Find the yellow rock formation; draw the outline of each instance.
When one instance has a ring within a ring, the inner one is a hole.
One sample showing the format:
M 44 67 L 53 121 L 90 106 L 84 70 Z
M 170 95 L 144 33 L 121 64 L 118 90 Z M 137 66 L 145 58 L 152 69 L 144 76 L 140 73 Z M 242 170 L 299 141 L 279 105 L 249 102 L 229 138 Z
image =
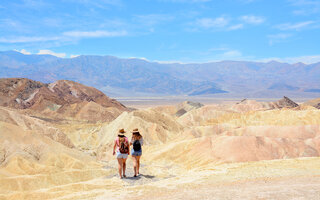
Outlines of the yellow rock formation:
M 46 109 L 41 112 L 0 107 L 0 199 L 155 199 L 280 199 L 289 198 L 294 194 L 300 199 L 317 199 L 320 195 L 320 110 L 307 105 L 278 109 L 283 103 L 267 103 L 247 100 L 238 104 L 230 105 L 211 105 L 199 107 L 163 106 L 120 113 L 118 109 L 104 107 L 94 102 L 86 102 L 70 104 L 59 107 L 57 111 Z M 144 138 L 143 154 L 141 160 L 141 176 L 132 179 L 133 172 L 131 158 L 127 162 L 127 174 L 129 178 L 120 180 L 117 175 L 117 162 L 112 153 L 113 142 L 120 128 L 125 128 L 127 137 L 131 138 L 131 129 L 138 128 Z M 183 107 L 184 111 L 177 114 Z M 109 121 L 118 115 L 115 120 Z

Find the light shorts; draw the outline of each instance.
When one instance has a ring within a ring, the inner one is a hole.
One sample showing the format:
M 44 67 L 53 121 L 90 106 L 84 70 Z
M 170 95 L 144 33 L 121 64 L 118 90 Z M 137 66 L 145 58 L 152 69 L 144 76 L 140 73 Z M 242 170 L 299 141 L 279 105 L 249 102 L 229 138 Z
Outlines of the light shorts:
M 131 155 L 134 156 L 141 156 L 142 154 L 142 150 L 138 151 L 134 151 L 132 148 L 131 153 Z
M 118 151 L 116 155 L 117 159 L 120 158 L 126 159 L 128 156 L 128 154 L 123 154 L 119 152 Z

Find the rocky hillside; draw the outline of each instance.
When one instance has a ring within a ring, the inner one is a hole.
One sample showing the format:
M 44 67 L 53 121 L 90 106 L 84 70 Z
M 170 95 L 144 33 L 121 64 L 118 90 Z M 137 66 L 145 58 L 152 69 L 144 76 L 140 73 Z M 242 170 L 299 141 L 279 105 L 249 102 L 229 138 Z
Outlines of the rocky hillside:
M 119 199 L 119 189 L 127 192 L 151 192 L 144 199 L 153 198 L 155 192 L 174 189 L 176 194 L 194 185 L 193 196 L 198 190 L 197 182 L 206 185 L 205 191 L 211 191 L 214 186 L 206 187 L 213 183 L 220 186 L 224 183 L 228 185 L 241 184 L 251 180 L 253 185 L 269 183 L 273 188 L 282 188 L 282 186 L 274 186 L 273 179 L 277 181 L 290 180 L 301 191 L 311 191 L 297 186 L 297 176 L 306 178 L 306 182 L 318 180 L 320 158 L 320 109 L 306 105 L 298 105 L 286 97 L 274 102 L 262 102 L 251 100 L 244 100 L 236 104 L 222 104 L 204 105 L 189 101 L 176 105 L 122 112 L 116 119 L 110 122 L 95 123 L 71 120 L 66 123 L 57 123 L 22 114 L 27 110 L 32 110 L 35 104 L 26 109 L 17 109 L 0 106 L 0 198 L 13 199 Z M 141 161 L 141 176 L 133 177 L 132 162 L 127 162 L 127 179 L 117 179 L 117 161 L 112 154 L 114 140 L 120 128 L 125 128 L 127 137 L 131 138 L 131 130 L 138 127 L 144 139 L 143 154 Z M 47 108 L 43 111 L 33 110 L 42 114 L 45 118 L 53 113 L 60 116 L 85 117 L 99 121 L 98 109 L 117 109 L 100 105 L 97 97 L 92 97 L 95 101 L 84 100 L 80 103 L 66 104 L 54 111 Z M 89 98 L 81 93 L 90 94 L 84 89 L 73 89 L 71 84 L 63 85 L 43 84 L 41 88 L 46 88 L 54 94 L 64 91 L 71 91 L 71 96 L 61 96 L 61 102 L 71 101 L 73 94 L 83 99 Z M 313 190 L 318 192 L 319 184 L 315 184 Z M 34 83 L 36 89 L 42 83 Z M 257 188 L 251 190 L 256 194 Z M 233 196 L 220 199 L 229 199 Z
M 25 109 L 33 111 L 39 114 L 44 112 L 48 114 L 63 115 L 63 117 L 72 117 L 82 119 L 95 119 L 96 121 L 100 119 L 104 121 L 110 121 L 116 118 L 122 112 L 128 110 L 126 107 L 117 101 L 108 97 L 102 92 L 92 87 L 90 87 L 71 81 L 61 80 L 48 84 L 43 83 L 24 78 L 9 78 L 7 79 L 0 79 L 0 106 L 9 107 L 19 109 Z M 94 116 L 99 116 L 96 120 Z
M 315 107 L 316 108 L 320 109 L 320 98 L 315 99 L 309 100 L 309 101 L 304 103 L 304 105 L 311 106 Z

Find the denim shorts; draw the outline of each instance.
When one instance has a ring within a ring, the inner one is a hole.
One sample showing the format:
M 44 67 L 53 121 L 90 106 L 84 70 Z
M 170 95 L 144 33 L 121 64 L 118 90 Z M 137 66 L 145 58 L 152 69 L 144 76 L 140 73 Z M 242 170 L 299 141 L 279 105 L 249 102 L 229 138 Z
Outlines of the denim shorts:
M 142 154 L 142 150 L 138 151 L 133 151 L 135 150 L 131 149 L 131 155 L 134 156 L 141 156 Z
M 123 154 L 119 152 L 117 152 L 116 157 L 118 158 L 122 158 L 126 159 L 128 156 L 128 154 Z

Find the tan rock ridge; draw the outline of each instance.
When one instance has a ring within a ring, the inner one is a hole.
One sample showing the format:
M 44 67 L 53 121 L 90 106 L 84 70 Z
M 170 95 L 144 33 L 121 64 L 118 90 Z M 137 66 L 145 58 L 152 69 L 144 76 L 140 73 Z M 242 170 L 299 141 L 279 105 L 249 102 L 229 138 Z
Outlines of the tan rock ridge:
M 294 108 L 299 106 L 299 105 L 287 97 L 285 95 L 283 98 L 275 102 L 273 102 L 271 103 L 271 107 L 276 108 Z
M 303 104 L 303 105 L 312 106 L 316 108 L 320 109 L 320 98 L 315 98 L 317 99 L 313 99 L 308 101 Z
M 45 111 L 50 110 L 54 112 L 45 112 L 49 116 L 58 116 L 54 113 L 60 113 L 64 115 L 59 117 L 69 117 L 85 120 L 98 121 L 98 117 L 102 121 L 111 121 L 124 111 L 129 111 L 126 107 L 117 101 L 108 97 L 103 93 L 95 88 L 82 85 L 82 84 L 71 81 L 62 80 L 49 84 L 45 84 L 25 78 L 9 78 L 7 79 L 0 79 L 0 106 L 10 107 L 20 109 L 28 109 L 34 111 L 38 114 Z M 75 112 L 71 111 L 75 108 Z
M 9 199 L 41 199 L 40 197 L 31 195 L 24 196 L 29 193 L 33 193 L 38 190 L 52 190 L 56 187 L 91 180 L 98 177 L 109 175 L 109 171 L 102 168 L 101 164 L 97 163 L 94 158 L 87 155 L 74 149 L 71 149 L 49 138 L 29 130 L 24 130 L 16 125 L 0 121 L 0 198 L 8 199 L 3 196 L 8 196 Z M 56 198 L 60 195 L 53 191 L 42 193 L 42 198 L 46 199 L 52 195 Z
M 19 113 L 17 110 L 9 109 L 11 108 L 0 107 L 0 122 L 11 124 L 16 126 L 25 131 L 29 131 L 33 133 L 39 134 L 50 138 L 55 141 L 60 143 L 70 148 L 73 148 L 74 146 L 67 136 L 61 131 L 57 128 L 55 127 L 51 124 L 42 120 Z
M 255 100 L 243 99 L 241 102 L 237 103 L 230 108 L 230 110 L 233 110 L 237 112 L 245 112 L 259 110 L 279 109 L 286 108 L 294 108 L 299 106 L 299 105 L 287 97 L 285 95 L 283 98 L 277 101 L 273 102 L 259 102 Z
M 187 101 L 181 103 L 176 106 L 177 109 L 176 116 L 180 117 L 181 116 L 190 111 L 194 109 L 200 108 L 200 107 L 204 106 L 203 104 L 195 102 Z
M 95 95 L 82 88 L 78 90 L 73 84 L 63 81 L 58 86 L 53 84 L 49 87 L 45 86 L 41 88 L 57 96 L 61 95 L 62 101 L 75 102 L 62 105 L 52 104 L 49 98 L 37 98 L 43 102 L 33 104 L 38 108 L 18 109 L 0 106 L 0 199 L 123 199 L 127 198 L 140 199 L 156 198 L 160 199 L 169 198 L 168 192 L 175 198 L 178 193 L 180 198 L 193 199 L 211 198 L 221 195 L 215 199 L 228 199 L 241 194 L 242 199 L 258 199 L 257 189 L 264 190 L 268 186 L 266 193 L 259 193 L 259 197 L 267 199 L 282 199 L 274 188 L 279 188 L 292 183 L 289 191 L 282 189 L 280 195 L 287 196 L 294 190 L 294 194 L 308 194 L 305 199 L 316 199 L 319 193 L 320 181 L 319 177 L 320 135 L 320 110 L 308 105 L 297 106 L 286 98 L 275 102 L 262 102 L 251 100 L 245 100 L 237 104 L 218 104 L 201 106 L 185 103 L 175 106 L 167 106 L 123 112 L 115 107 L 106 107 L 95 101 L 90 101 L 87 97 Z M 117 161 L 112 154 L 113 143 L 120 128 L 125 128 L 127 137 L 131 138 L 131 129 L 138 128 L 144 138 L 143 155 L 141 159 L 141 176 L 133 178 L 133 168 L 130 156 L 127 162 L 127 179 L 119 179 L 117 175 Z M 228 189 L 233 190 L 238 187 L 246 188 L 250 182 L 251 195 L 238 189 L 238 193 L 227 193 Z M 181 115 L 175 115 L 181 108 L 185 110 Z M 66 120 L 66 123 L 55 122 L 60 118 Z M 62 95 L 61 91 L 67 91 L 68 95 Z M 191 195 L 184 198 L 183 194 Z M 100 99 L 99 94 L 94 99 Z M 278 181 L 285 181 L 282 185 Z M 138 194 L 139 198 L 131 194 Z M 307 182 L 311 184 L 306 187 Z
M 56 198 L 67 193 L 57 194 L 54 190 L 63 185 L 67 186 L 85 181 L 89 181 L 95 178 L 110 175 L 110 170 L 103 169 L 101 164 L 97 162 L 95 158 L 75 149 L 73 144 L 65 134 L 48 122 L 28 116 L 22 114 L 17 110 L 9 108 L 0 107 L 0 199 L 46 199 L 49 197 Z M 40 195 L 34 195 L 37 190 L 42 191 Z M 42 192 L 50 188 L 50 192 Z M 72 191 L 69 187 L 67 191 Z
M 92 101 L 104 107 L 114 107 L 119 109 L 120 110 L 126 110 L 126 107 L 117 101 L 108 97 L 103 93 L 95 88 L 82 85 L 82 84 L 71 81 L 64 80 L 60 80 L 55 82 L 48 85 L 48 88 L 53 92 L 70 104 L 74 103 L 78 103 L 84 101 L 90 102 Z

